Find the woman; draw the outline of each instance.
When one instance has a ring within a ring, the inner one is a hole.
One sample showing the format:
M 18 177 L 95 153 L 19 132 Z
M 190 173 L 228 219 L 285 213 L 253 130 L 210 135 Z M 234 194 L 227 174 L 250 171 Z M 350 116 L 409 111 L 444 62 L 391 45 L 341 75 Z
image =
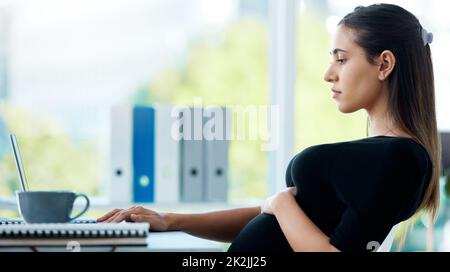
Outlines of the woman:
M 439 142 L 435 115 L 433 71 L 430 48 L 432 36 L 424 30 L 415 16 L 402 8 L 394 5 L 381 4 L 357 8 L 340 22 L 333 41 L 332 62 L 325 74 L 325 80 L 332 84 L 332 92 L 340 112 L 350 113 L 363 109 L 367 110 L 371 136 L 360 140 L 315 146 L 308 148 L 293 158 L 287 168 L 286 183 L 289 188 L 267 199 L 261 207 L 245 208 L 199 214 L 189 214 L 159 213 L 139 207 L 133 207 L 127 210 L 114 210 L 99 218 L 98 222 L 118 222 L 122 221 L 149 222 L 154 231 L 180 230 L 199 237 L 221 241 L 232 242 L 229 251 L 365 251 L 370 242 L 382 243 L 393 226 L 410 218 L 419 211 L 426 211 L 435 216 L 439 201 L 438 180 L 440 164 Z

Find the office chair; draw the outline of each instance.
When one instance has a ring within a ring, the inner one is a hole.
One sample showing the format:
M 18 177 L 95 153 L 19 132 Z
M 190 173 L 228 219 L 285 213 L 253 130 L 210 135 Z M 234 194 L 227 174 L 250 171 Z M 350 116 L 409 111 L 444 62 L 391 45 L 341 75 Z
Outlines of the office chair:
M 399 226 L 399 224 L 393 226 L 391 230 L 381 245 L 376 252 L 390 252 L 395 236 L 397 230 Z

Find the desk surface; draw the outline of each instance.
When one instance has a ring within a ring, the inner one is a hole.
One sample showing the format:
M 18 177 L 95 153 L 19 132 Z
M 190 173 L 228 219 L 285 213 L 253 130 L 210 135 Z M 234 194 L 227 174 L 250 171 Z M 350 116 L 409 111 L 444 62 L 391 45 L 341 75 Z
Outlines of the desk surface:
M 80 252 L 106 252 L 110 251 L 121 252 L 222 252 L 226 250 L 226 244 L 195 237 L 186 233 L 177 231 L 175 232 L 150 232 L 147 241 L 147 247 L 123 247 L 121 246 L 114 249 L 110 246 L 106 247 L 81 247 Z M 23 247 L 0 247 L 0 252 L 15 252 L 20 251 L 22 252 L 39 251 L 65 252 L 74 250 L 61 247 L 37 247 L 33 248 Z
M 150 232 L 147 241 L 149 251 L 190 251 L 188 252 L 197 251 L 225 251 L 225 244 L 223 243 L 208 240 L 195 237 L 186 233 L 176 231 L 178 232 Z

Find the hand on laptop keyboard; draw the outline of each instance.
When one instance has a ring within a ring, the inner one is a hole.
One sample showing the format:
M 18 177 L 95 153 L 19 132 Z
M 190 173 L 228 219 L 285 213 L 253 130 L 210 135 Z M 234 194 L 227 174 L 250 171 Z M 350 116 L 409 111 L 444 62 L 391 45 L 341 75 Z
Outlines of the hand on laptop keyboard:
M 147 209 L 141 206 L 134 206 L 128 209 L 115 209 L 107 213 L 101 217 L 97 219 L 97 223 L 117 223 L 125 221 L 128 222 L 146 222 L 150 224 L 151 230 L 156 231 L 165 231 L 169 230 L 169 224 L 167 214 L 163 213 L 159 213 L 155 211 Z

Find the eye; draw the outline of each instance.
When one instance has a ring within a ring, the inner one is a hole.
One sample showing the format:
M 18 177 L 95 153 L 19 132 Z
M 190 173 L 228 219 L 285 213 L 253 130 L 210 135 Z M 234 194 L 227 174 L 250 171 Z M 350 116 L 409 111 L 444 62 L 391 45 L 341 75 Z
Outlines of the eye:
M 337 59 L 336 62 L 342 65 L 345 64 L 346 60 L 344 59 Z

